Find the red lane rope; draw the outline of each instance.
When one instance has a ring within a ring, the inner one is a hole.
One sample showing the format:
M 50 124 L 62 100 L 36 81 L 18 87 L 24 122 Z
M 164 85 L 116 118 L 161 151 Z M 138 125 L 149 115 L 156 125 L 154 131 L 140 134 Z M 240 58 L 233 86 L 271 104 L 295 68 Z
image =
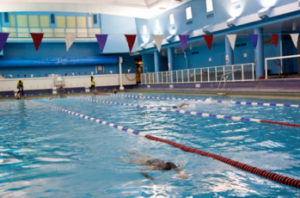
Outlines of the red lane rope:
M 290 186 L 298 188 L 300 188 L 300 180 L 299 180 L 284 176 L 274 173 L 261 169 L 245 164 L 232 160 L 228 158 L 217 155 L 207 152 L 196 149 L 179 144 L 174 142 L 156 137 L 150 135 L 146 135 L 145 137 L 151 140 L 162 142 L 170 145 L 174 147 L 182 149 L 184 151 L 193 153 L 207 157 L 209 157 L 227 164 L 243 170 L 260 176 L 274 181 L 280 183 Z

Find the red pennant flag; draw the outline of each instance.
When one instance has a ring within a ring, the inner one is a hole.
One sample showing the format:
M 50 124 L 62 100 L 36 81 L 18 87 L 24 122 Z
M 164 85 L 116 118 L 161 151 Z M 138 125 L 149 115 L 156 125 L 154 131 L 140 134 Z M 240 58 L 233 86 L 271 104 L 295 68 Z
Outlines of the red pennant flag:
M 37 52 L 42 41 L 44 34 L 45 33 L 30 33 L 34 43 L 34 45 L 36 49 Z
M 6 75 L 2 75 L 3 79 L 5 76 Z
M 26 78 L 26 74 L 25 73 L 24 78 Z
M 67 76 L 67 73 L 65 73 L 65 76 Z
M 106 72 L 107 71 L 104 71 L 104 75 Z
M 211 50 L 211 48 L 213 40 L 213 35 L 203 35 L 203 36 L 205 40 L 209 50 Z
M 125 36 L 127 40 L 130 51 L 131 52 L 136 39 L 136 35 L 125 35 Z
M 279 38 L 279 34 L 271 34 L 272 39 L 273 43 L 277 49 L 277 47 Z
M 86 74 L 88 72 L 85 72 L 85 76 Z
M 46 77 L 49 75 L 45 74 Z

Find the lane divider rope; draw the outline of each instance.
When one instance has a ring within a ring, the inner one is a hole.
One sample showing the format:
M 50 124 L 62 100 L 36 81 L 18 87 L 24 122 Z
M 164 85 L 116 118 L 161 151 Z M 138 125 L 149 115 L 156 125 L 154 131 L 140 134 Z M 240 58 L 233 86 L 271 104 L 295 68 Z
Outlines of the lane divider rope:
M 260 123 L 264 123 L 280 125 L 294 127 L 300 127 L 300 124 L 289 123 L 281 122 L 266 120 L 257 119 L 240 117 L 229 116 L 212 114 L 199 112 L 187 111 L 176 109 L 170 109 L 163 107 L 145 106 L 133 104 L 123 103 L 114 102 L 110 101 L 104 101 L 88 99 L 83 98 L 79 98 L 71 97 L 72 99 L 89 101 L 94 102 L 108 104 L 113 104 L 117 105 L 130 106 L 142 108 L 151 109 L 162 111 L 169 111 L 177 113 L 194 115 L 198 116 L 207 117 L 212 117 L 220 119 L 230 119 L 236 121 L 247 121 Z
M 117 94 L 110 94 L 110 96 L 117 97 L 137 98 L 146 99 L 150 99 L 167 100 L 173 100 L 190 101 L 204 101 L 206 100 L 192 99 L 179 98 L 169 97 L 162 97 L 144 96 L 131 95 Z M 269 106 L 286 107 L 295 107 L 300 108 L 300 105 L 284 104 L 266 103 L 245 102 L 236 101 L 230 101 L 231 104 L 247 105 L 260 106 Z M 221 101 L 219 100 L 216 102 L 221 103 L 228 103 L 228 101 Z
M 39 104 L 50 108 L 68 113 L 68 114 L 77 116 L 84 119 L 94 121 L 101 124 L 110 126 L 123 131 L 144 137 L 150 140 L 156 141 L 168 144 L 173 147 L 178 148 L 186 152 L 189 152 L 206 157 L 212 158 L 219 161 L 240 169 L 257 175 L 271 180 L 276 182 L 291 186 L 293 187 L 300 188 L 300 180 L 295 179 L 278 174 L 274 173 L 261 169 L 236 161 L 211 153 L 196 149 L 177 143 L 167 140 L 146 134 L 141 132 L 126 128 L 122 126 L 119 126 L 115 124 L 99 120 L 99 119 L 92 118 L 88 116 L 70 111 L 57 107 L 34 101 L 25 98 L 25 100 Z

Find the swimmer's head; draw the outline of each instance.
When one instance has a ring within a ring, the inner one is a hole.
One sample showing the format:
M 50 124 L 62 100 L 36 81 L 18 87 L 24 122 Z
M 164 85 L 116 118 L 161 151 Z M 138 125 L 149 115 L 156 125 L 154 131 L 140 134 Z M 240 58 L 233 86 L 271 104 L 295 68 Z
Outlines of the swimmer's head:
M 177 167 L 174 163 L 170 162 L 166 162 L 164 168 L 163 166 L 163 170 L 167 170 L 176 169 Z
M 171 108 L 176 109 L 177 109 L 177 106 L 174 106 Z
M 91 76 L 91 81 L 93 78 L 93 76 Z

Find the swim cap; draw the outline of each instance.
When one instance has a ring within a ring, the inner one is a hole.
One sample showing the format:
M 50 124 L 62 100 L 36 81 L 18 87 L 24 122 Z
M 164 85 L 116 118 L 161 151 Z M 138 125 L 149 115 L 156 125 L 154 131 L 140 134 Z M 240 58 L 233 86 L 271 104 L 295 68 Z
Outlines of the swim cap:
M 177 107 L 178 106 L 173 106 L 173 109 L 176 109 Z

